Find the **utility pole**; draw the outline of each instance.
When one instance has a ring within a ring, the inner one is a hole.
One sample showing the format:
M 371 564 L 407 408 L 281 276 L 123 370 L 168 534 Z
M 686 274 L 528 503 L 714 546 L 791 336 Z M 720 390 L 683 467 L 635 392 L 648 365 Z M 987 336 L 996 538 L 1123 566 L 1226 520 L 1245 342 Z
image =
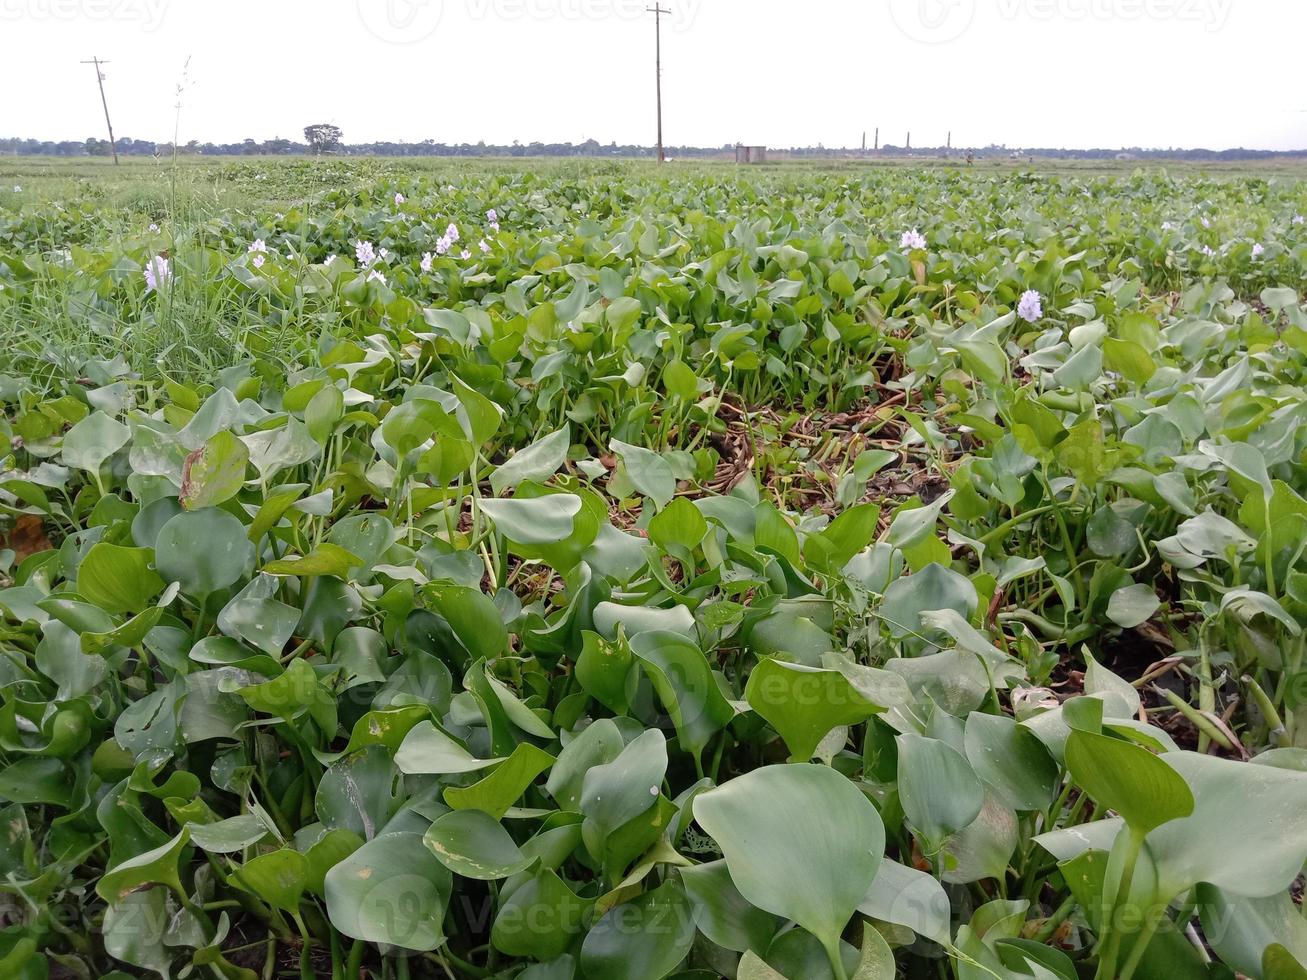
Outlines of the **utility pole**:
M 656 81 L 657 103 L 657 142 L 658 160 L 661 164 L 666 161 L 663 140 L 661 78 L 661 15 L 666 14 L 672 14 L 671 10 L 662 8 L 658 2 L 653 8 L 646 8 L 646 12 L 655 12 L 656 40 Z
M 102 65 L 110 63 L 96 58 L 85 60 L 81 64 L 91 64 L 95 66 L 98 84 L 108 130 L 114 165 L 117 166 L 119 162 L 116 150 L 116 141 L 114 135 L 103 84 L 104 76 L 100 69 Z
M 875 151 L 878 155 L 879 149 L 879 129 L 877 126 L 875 129 Z

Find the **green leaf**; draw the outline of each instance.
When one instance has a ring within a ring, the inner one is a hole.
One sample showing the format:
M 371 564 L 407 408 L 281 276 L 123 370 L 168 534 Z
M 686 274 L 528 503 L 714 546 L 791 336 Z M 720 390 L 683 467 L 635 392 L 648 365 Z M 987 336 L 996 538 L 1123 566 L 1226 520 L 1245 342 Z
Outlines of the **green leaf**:
M 554 544 L 564 540 L 572 534 L 575 519 L 582 507 L 582 500 L 574 494 L 549 494 L 541 497 L 516 499 L 483 499 L 480 504 L 482 510 L 494 523 L 498 531 L 511 541 L 526 545 L 541 545 Z
M 583 779 L 580 809 L 585 816 L 581 831 L 588 850 L 597 857 L 602 858 L 614 834 L 626 824 L 650 810 L 659 799 L 659 788 L 665 776 L 668 764 L 666 741 L 661 732 L 650 728 L 634 739 L 611 762 L 591 767 Z
M 911 733 L 897 736 L 900 797 L 904 812 L 912 827 L 921 835 L 925 849 L 932 854 L 942 847 L 948 837 L 971 824 L 980 813 L 984 800 L 984 790 L 980 780 L 962 755 L 945 742 Z
M 503 886 L 499 910 L 491 929 L 491 941 L 495 948 L 508 956 L 525 957 L 541 961 L 555 960 L 571 948 L 575 937 L 586 929 L 591 901 L 580 898 L 551 869 L 537 868 L 522 876 L 511 880 Z
M 930 564 L 915 574 L 897 579 L 886 590 L 880 611 L 892 635 L 899 636 L 924 632 L 921 612 L 951 608 L 968 620 L 978 604 L 976 589 L 967 578 L 954 571 L 939 564 Z
M 292 720 L 306 714 L 311 718 L 326 742 L 335 738 L 337 727 L 337 700 L 320 680 L 315 670 L 305 659 L 294 659 L 281 675 L 265 682 L 240 688 L 239 693 L 249 706 L 258 712 L 288 720 Z
M 934 876 L 889 860 L 883 860 L 875 878 L 858 906 L 858 910 L 873 919 L 907 928 L 921 936 L 944 945 L 950 942 L 951 906 L 944 888 Z
M 710 738 L 728 724 L 735 716 L 734 709 L 722 693 L 703 653 L 695 644 L 677 632 L 649 631 L 636 634 L 630 641 L 630 649 L 645 670 L 676 729 L 681 749 L 699 757 Z
M 481 810 L 453 810 L 437 819 L 428 830 L 422 840 L 440 862 L 456 874 L 469 878 L 490 881 L 506 878 L 525 870 L 535 860 L 524 855 L 512 838 L 495 817 Z
M 425 587 L 423 591 L 433 610 L 447 621 L 454 634 L 473 658 L 494 658 L 508 647 L 508 635 L 498 610 L 493 601 L 476 589 L 439 582 Z
M 452 873 L 424 846 L 421 834 L 400 832 L 385 834 L 367 842 L 326 872 L 324 887 L 327 910 L 332 925 L 347 937 L 422 952 L 434 950 L 445 941 L 442 926 L 452 887 Z
M 212 853 L 236 853 L 264 839 L 269 833 L 269 828 L 262 818 L 250 812 L 208 824 L 189 824 L 192 844 Z
M 490 484 L 496 496 L 526 481 L 543 482 L 553 476 L 565 463 L 571 443 L 570 427 L 565 427 L 540 438 L 530 445 L 518 451 L 490 475 Z
M 804 556 L 813 566 L 832 574 L 839 572 L 856 554 L 864 549 L 874 538 L 879 519 L 879 506 L 874 504 L 860 504 L 842 512 L 820 533 L 807 538 L 804 545 Z
M 613 439 L 609 448 L 621 457 L 631 483 L 637 491 L 653 500 L 656 508 L 660 510 L 673 500 L 676 490 L 676 481 L 669 463 L 659 454 L 646 449 Z
M 308 881 L 308 861 L 304 855 L 290 848 L 282 848 L 276 851 L 256 856 L 248 860 L 233 873 L 233 878 L 249 891 L 277 909 L 296 914 Z
M 98 409 L 80 421 L 64 434 L 62 442 L 62 461 L 64 465 L 89 471 L 98 482 L 100 468 L 104 461 L 126 445 L 131 437 L 130 429 Z
M 364 566 L 363 560 L 340 546 L 329 542 L 318 544 L 307 556 L 272 561 L 265 565 L 262 570 L 265 574 L 303 578 L 324 577 L 347 579 L 350 569 Z
M 191 511 L 218 505 L 237 495 L 244 484 L 246 468 L 250 455 L 247 446 L 229 431 L 223 430 L 211 437 L 204 446 L 187 455 L 183 468 L 180 502 L 184 509 Z
M 708 524 L 698 508 L 687 499 L 678 498 L 653 517 L 648 526 L 649 539 L 670 554 L 688 561 L 692 552 L 701 543 L 708 532 Z
M 496 819 L 501 818 L 539 775 L 553 765 L 554 757 L 533 745 L 525 742 L 518 745 L 511 755 L 488 776 L 468 787 L 447 787 L 444 792 L 445 802 L 455 810 L 478 809 L 486 812 Z
M 587 976 L 602 977 L 606 980 L 660 980 L 672 973 L 688 953 L 695 937 L 695 930 L 683 888 L 677 880 L 669 880 L 657 888 L 612 909 L 591 927 L 583 943 L 580 955 L 581 966 Z
M 1131 341 L 1108 337 L 1103 339 L 1103 351 L 1106 365 L 1109 369 L 1119 373 L 1138 386 L 1146 384 L 1156 372 L 1157 366 L 1152 357 L 1146 349 Z
M 153 552 L 146 548 L 133 548 L 100 542 L 89 550 L 77 569 L 77 589 L 84 598 L 107 612 L 115 614 L 140 612 L 164 587 L 165 583 L 151 567 Z
M 499 406 L 455 377 L 454 382 L 455 393 L 460 403 L 460 419 L 469 438 L 476 448 L 483 446 L 496 434 L 502 422 L 503 411 Z
M 682 869 L 678 872 L 691 905 L 695 925 L 709 940 L 724 948 L 743 953 L 751 949 L 766 949 L 782 924 L 778 917 L 752 905 L 740 894 L 731 878 L 725 860 L 718 860 Z
M 873 882 L 883 855 L 885 835 L 881 819 L 869 800 L 841 774 L 822 766 L 799 764 L 761 767 L 694 798 L 695 818 L 720 846 L 737 889 L 753 906 L 794 921 L 817 937 L 828 952 L 837 950 L 841 932 Z
M 1116 811 L 1137 834 L 1144 834 L 1170 821 L 1188 816 L 1194 809 L 1194 797 L 1184 779 L 1162 759 L 1140 746 L 1108 736 L 1075 730 L 1071 733 L 1066 742 L 1066 764 L 1073 778 L 1096 803 Z
M 178 835 L 166 843 L 121 862 L 103 875 L 95 885 L 96 893 L 105 901 L 111 904 L 121 900 L 138 889 L 157 884 L 169 887 L 182 899 L 187 896 L 180 880 L 180 863 L 182 855 L 189 843 L 190 833 L 188 827 L 184 827 Z
M 326 384 L 313 395 L 304 410 L 305 421 L 308 432 L 315 442 L 325 445 L 336 424 L 344 415 L 344 396 L 341 390 L 333 384 Z
M 1036 736 L 1009 717 L 972 712 L 966 722 L 964 743 L 967 760 L 976 774 L 1006 806 L 1018 811 L 1038 811 L 1047 808 L 1055 798 L 1060 780 L 1056 762 Z
M 1307 923 L 1287 890 L 1270 897 L 1251 899 L 1227 893 L 1208 885 L 1198 885 L 1197 906 L 1202 918 L 1205 936 L 1224 964 L 1244 975 L 1256 976 L 1262 969 L 1264 959 L 1271 946 L 1278 943 L 1300 963 L 1307 963 Z
M 484 770 L 502 762 L 503 758 L 480 759 L 475 757 L 460 743 L 442 731 L 429 721 L 423 721 L 409 731 L 395 755 L 395 764 L 402 772 L 414 774 L 457 774 Z
M 688 402 L 694 399 L 698 393 L 698 377 L 693 370 L 682 361 L 678 360 L 668 361 L 664 367 L 662 377 L 664 389 L 669 396 Z
M 760 661 L 750 675 L 745 691 L 745 698 L 751 707 L 781 735 L 790 751 L 790 762 L 806 762 L 813 757 L 820 742 L 834 728 L 858 724 L 884 708 L 868 700 L 840 671 L 814 668 L 768 658 Z
M 1129 629 L 1139 626 L 1148 621 L 1161 606 L 1153 587 L 1146 584 L 1136 584 L 1115 590 L 1109 598 L 1107 609 L 1107 617 L 1118 626 Z
M 1307 823 L 1302 816 L 1307 810 L 1307 774 L 1185 752 L 1169 752 L 1159 758 L 1192 790 L 1192 814 L 1158 827 L 1148 836 L 1148 845 L 1158 869 L 1159 889 L 1173 896 L 1199 882 L 1207 882 L 1230 894 L 1262 898 L 1288 889 L 1307 860 Z
M 247 573 L 254 560 L 254 549 L 240 520 L 223 510 L 208 508 L 201 511 L 178 514 L 167 522 L 159 532 L 155 550 L 156 568 L 166 581 L 176 581 L 188 595 L 203 596 L 231 585 Z

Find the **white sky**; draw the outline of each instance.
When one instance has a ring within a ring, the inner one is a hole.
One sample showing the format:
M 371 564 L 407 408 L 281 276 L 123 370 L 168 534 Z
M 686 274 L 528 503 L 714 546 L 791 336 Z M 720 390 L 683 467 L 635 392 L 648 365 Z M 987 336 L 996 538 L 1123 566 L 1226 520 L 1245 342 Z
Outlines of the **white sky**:
M 1302 75 L 1307 6 L 1302 0 L 662 0 L 674 12 L 663 20 L 665 133 L 668 144 L 854 145 L 878 126 L 884 143 L 942 144 L 951 129 L 954 145 L 1307 148 L 1307 89 Z M 0 0 L 0 134 L 61 140 L 105 136 L 93 69 L 77 62 L 94 54 L 107 59 L 106 84 L 117 135 L 164 141 L 172 138 L 176 85 L 189 55 L 191 84 L 181 114 L 181 140 L 299 139 L 307 122 L 334 121 L 352 142 L 377 140 L 654 142 L 653 16 L 642 13 L 651 0 Z

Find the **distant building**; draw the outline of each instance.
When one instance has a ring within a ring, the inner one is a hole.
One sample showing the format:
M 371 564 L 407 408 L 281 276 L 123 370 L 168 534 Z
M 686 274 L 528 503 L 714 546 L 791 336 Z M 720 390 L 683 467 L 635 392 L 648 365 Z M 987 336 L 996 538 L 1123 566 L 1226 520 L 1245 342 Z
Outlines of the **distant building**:
M 765 146 L 737 144 L 735 148 L 735 160 L 737 164 L 762 164 L 767 162 L 767 150 Z

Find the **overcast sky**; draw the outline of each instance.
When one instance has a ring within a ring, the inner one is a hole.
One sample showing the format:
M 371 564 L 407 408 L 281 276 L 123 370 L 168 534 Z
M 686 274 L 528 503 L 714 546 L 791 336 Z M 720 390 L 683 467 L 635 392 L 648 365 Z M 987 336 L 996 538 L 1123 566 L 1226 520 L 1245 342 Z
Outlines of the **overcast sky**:
M 665 134 L 668 144 L 854 145 L 878 126 L 882 142 L 901 144 L 910 129 L 914 145 L 941 145 L 951 129 L 954 145 L 1307 148 L 1307 86 L 1302 77 L 1307 5 L 1302 0 L 663 0 Z M 299 138 L 305 124 L 326 120 L 342 127 L 347 141 L 435 139 L 440 142 L 582 141 L 654 142 L 654 27 L 647 0 L 0 0 L 0 135 L 57 139 L 103 137 L 104 125 L 92 67 L 77 62 L 95 55 L 110 59 L 105 84 L 118 136 L 171 140 L 177 87 L 189 56 L 189 82 L 180 116 L 181 141 Z

